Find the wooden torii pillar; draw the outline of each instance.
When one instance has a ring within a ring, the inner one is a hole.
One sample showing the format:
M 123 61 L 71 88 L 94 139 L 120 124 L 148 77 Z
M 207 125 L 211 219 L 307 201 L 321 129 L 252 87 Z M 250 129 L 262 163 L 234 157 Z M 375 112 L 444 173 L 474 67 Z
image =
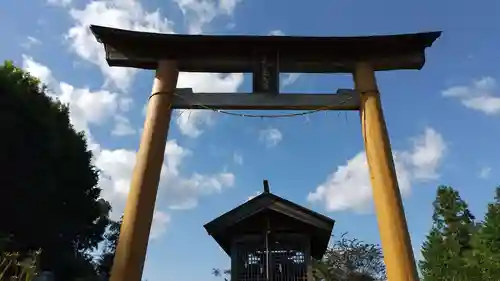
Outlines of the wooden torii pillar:
M 385 262 L 389 281 L 417 281 L 418 277 L 392 156 L 389 138 L 381 106 L 380 96 L 375 77 L 375 71 L 406 69 L 421 69 L 425 61 L 425 50 L 440 36 L 440 32 L 360 37 L 299 37 L 277 36 L 217 36 L 160 34 L 129 31 L 98 26 L 90 26 L 98 41 L 104 44 L 108 65 L 156 70 L 155 78 L 128 198 L 110 281 L 140 281 L 143 269 L 172 109 L 181 108 L 314 110 L 327 107 L 331 110 L 359 110 L 377 217 Z M 190 89 L 175 89 L 179 71 L 232 73 L 241 72 L 253 73 L 253 93 L 195 93 Z M 279 73 L 353 73 L 355 90 L 340 90 L 331 94 L 279 94 Z

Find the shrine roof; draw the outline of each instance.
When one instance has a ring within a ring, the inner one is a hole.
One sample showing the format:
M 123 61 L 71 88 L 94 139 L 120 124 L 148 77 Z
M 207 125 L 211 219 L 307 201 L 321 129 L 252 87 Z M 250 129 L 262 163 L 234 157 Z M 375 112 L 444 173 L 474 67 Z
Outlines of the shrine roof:
M 250 224 L 250 228 L 255 227 L 255 221 L 263 221 L 264 217 L 269 215 L 269 211 L 283 215 L 281 218 L 287 217 L 287 223 L 294 226 L 297 229 L 303 229 L 303 234 L 310 235 L 311 241 L 311 256 L 317 258 L 321 258 L 327 248 L 335 222 L 334 220 L 283 198 L 269 192 L 264 192 L 259 195 L 227 212 L 203 226 L 206 230 L 228 254 L 230 254 L 231 240 L 234 236 L 234 232 L 231 228 L 239 224 Z

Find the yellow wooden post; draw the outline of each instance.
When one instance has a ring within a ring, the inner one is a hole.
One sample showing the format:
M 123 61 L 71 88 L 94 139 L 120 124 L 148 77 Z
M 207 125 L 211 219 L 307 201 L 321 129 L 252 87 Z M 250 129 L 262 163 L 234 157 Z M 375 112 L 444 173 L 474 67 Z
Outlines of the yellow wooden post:
M 152 89 L 152 95 L 149 100 L 148 108 L 139 149 L 136 156 L 136 161 L 133 173 L 118 244 L 110 277 L 110 281 L 141 281 L 153 215 L 162 164 L 172 111 L 170 105 L 173 94 L 177 84 L 178 72 L 175 61 L 159 61 Z
M 370 178 L 373 190 L 373 195 L 384 257 L 389 281 L 417 281 L 418 277 L 412 248 L 398 184 L 391 149 L 388 133 L 382 109 L 380 97 L 377 86 L 374 69 L 369 63 L 358 63 L 353 76 L 356 89 L 361 95 L 360 115 L 368 165 L 370 173 Z

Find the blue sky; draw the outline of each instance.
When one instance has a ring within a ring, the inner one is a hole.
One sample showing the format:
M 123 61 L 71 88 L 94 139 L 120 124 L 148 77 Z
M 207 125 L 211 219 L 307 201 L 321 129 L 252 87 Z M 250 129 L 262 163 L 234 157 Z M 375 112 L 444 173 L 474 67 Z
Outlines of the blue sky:
M 443 30 L 443 35 L 427 52 L 427 63 L 422 71 L 396 71 L 377 74 L 412 239 L 416 254 L 430 226 L 431 208 L 437 184 L 448 184 L 458 189 L 476 215 L 481 217 L 499 179 L 500 157 L 496 143 L 500 136 L 500 88 L 496 84 L 500 76 L 498 47 L 500 43 L 500 2 L 496 1 L 379 1 L 306 1 L 222 0 L 99 0 L 37 0 L 25 6 L 23 1 L 3 1 L 0 5 L 0 31 L 5 41 L 0 46 L 0 57 L 11 59 L 47 83 L 55 96 L 70 104 L 72 122 L 77 129 L 86 131 L 96 157 L 95 163 L 107 175 L 100 180 L 104 197 L 112 202 L 116 218 L 123 209 L 144 116 L 143 111 L 151 88 L 152 72 L 107 67 L 101 47 L 89 33 L 88 24 L 96 24 L 129 29 L 181 33 L 337 36 L 365 35 Z M 268 179 L 274 193 L 328 215 L 337 221 L 334 234 L 348 231 L 351 235 L 369 242 L 379 243 L 362 143 L 358 115 L 354 112 L 322 112 L 310 116 L 285 119 L 248 119 L 223 115 L 207 111 L 193 111 L 174 115 L 167 145 L 165 162 L 144 276 L 147 280 L 212 280 L 211 267 L 227 267 L 230 261 L 203 229 L 202 225 L 261 191 L 263 179 Z M 193 87 L 195 91 L 249 91 L 249 79 L 244 75 L 190 74 L 182 73 L 179 82 L 179 87 Z M 284 76 L 283 91 L 325 92 L 354 87 L 350 75 L 303 75 L 296 77 Z

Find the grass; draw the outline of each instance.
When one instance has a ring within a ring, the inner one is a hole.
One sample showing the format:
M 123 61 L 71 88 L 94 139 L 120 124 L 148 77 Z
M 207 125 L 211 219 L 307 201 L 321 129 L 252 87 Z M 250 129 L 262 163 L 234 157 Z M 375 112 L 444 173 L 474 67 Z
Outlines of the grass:
M 0 261 L 0 281 L 32 281 L 34 277 L 38 274 L 38 259 L 41 253 L 41 249 L 23 257 L 18 253 L 7 253 L 1 254 Z

